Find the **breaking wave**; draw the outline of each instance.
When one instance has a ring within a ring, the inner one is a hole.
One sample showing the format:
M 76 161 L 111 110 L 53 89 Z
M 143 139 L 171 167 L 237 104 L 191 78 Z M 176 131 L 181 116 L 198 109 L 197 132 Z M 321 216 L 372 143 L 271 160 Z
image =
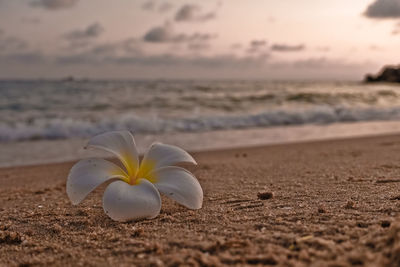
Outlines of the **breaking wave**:
M 108 118 L 96 121 L 67 118 L 43 118 L 32 120 L 26 122 L 6 123 L 0 123 L 0 141 L 3 142 L 29 140 L 44 139 L 62 139 L 78 137 L 83 138 L 89 137 L 106 131 L 126 129 L 139 134 L 145 134 L 150 133 L 155 134 L 175 132 L 198 132 L 214 130 L 221 130 L 294 125 L 311 124 L 325 124 L 339 122 L 373 121 L 392 120 L 400 119 L 400 107 L 382 108 L 357 108 L 322 106 L 314 107 L 306 109 L 280 110 L 275 110 L 253 114 L 239 115 L 227 115 L 192 117 L 167 118 L 151 117 L 153 118 L 139 117 L 130 113 L 116 117 Z

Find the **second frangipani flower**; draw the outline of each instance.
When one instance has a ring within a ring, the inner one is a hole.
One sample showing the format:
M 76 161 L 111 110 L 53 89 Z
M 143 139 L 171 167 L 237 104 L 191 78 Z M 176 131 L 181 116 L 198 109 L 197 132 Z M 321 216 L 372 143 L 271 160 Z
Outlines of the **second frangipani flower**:
M 123 168 L 107 160 L 95 158 L 81 160 L 72 167 L 67 180 L 67 195 L 74 205 L 78 204 L 93 190 L 101 184 L 109 180 L 115 180 L 108 185 L 103 196 L 103 208 L 108 216 L 117 221 L 124 221 L 145 218 L 154 218 L 159 214 L 161 207 L 161 200 L 159 191 L 190 209 L 198 209 L 202 207 L 203 193 L 201 186 L 193 174 L 185 169 L 173 165 L 180 163 L 188 163 L 197 164 L 195 160 L 185 151 L 175 146 L 158 143 L 153 143 L 139 164 L 139 157 L 134 139 L 129 131 L 114 131 L 95 136 L 89 141 L 88 146 L 105 150 L 114 154 L 122 162 Z

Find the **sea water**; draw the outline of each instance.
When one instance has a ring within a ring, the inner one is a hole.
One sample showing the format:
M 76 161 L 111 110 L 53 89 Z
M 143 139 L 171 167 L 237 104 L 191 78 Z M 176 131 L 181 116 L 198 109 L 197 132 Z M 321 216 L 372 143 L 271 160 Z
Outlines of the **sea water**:
M 393 132 L 400 132 L 400 86 L 389 84 L 366 84 L 358 82 L 322 82 L 226 81 L 100 81 L 80 80 L 57 81 L 35 80 L 15 81 L 0 81 L 0 162 L 0 166 L 67 160 L 81 157 L 74 150 L 78 150 L 88 137 L 107 131 L 127 129 L 131 131 L 146 145 L 155 140 L 167 141 L 184 147 L 190 150 L 210 149 L 316 139 L 324 136 L 329 138 Z

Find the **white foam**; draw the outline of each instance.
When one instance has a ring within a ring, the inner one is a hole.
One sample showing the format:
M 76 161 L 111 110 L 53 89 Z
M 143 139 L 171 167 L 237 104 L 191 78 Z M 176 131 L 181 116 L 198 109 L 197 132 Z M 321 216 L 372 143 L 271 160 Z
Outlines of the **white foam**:
M 294 125 L 317 124 L 325 124 L 341 122 L 380 121 L 388 121 L 400 119 L 400 107 L 382 108 L 373 107 L 363 108 L 335 107 L 327 106 L 315 106 L 311 108 L 295 109 L 285 109 L 273 110 L 256 114 L 241 114 L 212 116 L 173 118 L 139 117 L 130 113 L 111 118 L 105 118 L 99 121 L 92 121 L 79 119 L 65 118 L 38 119 L 27 122 L 18 122 L 14 124 L 6 123 L 0 123 L 0 142 L 31 140 L 42 139 L 57 139 L 86 138 L 106 131 L 126 129 L 141 134 L 157 134 L 183 132 L 202 132 L 218 130 L 238 129 Z
M 191 151 L 199 151 L 273 144 L 317 140 L 321 140 L 364 136 L 371 135 L 394 134 L 400 133 L 400 122 L 358 122 L 356 123 L 338 123 L 327 125 L 310 125 L 278 127 L 238 130 L 226 130 L 195 133 L 185 133 L 175 134 L 171 133 L 163 134 L 151 134 L 147 135 L 135 134 L 135 138 L 139 147 L 139 150 L 142 154 L 152 142 L 157 141 L 180 146 L 185 149 Z M 26 165 L 56 162 L 63 162 L 93 156 L 105 157 L 113 155 L 94 150 L 85 150 L 82 148 L 86 145 L 87 139 L 75 138 L 67 140 L 47 140 L 0 143 L 0 167 Z

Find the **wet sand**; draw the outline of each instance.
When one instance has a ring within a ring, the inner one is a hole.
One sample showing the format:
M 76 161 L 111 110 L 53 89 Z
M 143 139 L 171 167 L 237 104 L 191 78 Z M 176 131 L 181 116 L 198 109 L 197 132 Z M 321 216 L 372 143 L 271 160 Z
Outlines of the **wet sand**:
M 189 210 L 164 197 L 161 213 L 156 219 L 124 223 L 114 222 L 104 214 L 101 204 L 101 198 L 105 185 L 100 187 L 78 206 L 71 206 L 65 192 L 65 183 L 68 172 L 73 162 L 0 169 L 0 265 L 12 266 L 51 265 L 64 266 L 68 265 L 103 266 L 115 265 L 166 266 L 274 265 L 279 266 L 400 266 L 400 135 L 280 145 L 195 153 L 199 165 L 187 167 L 198 177 L 205 193 L 203 208 L 197 211 Z

